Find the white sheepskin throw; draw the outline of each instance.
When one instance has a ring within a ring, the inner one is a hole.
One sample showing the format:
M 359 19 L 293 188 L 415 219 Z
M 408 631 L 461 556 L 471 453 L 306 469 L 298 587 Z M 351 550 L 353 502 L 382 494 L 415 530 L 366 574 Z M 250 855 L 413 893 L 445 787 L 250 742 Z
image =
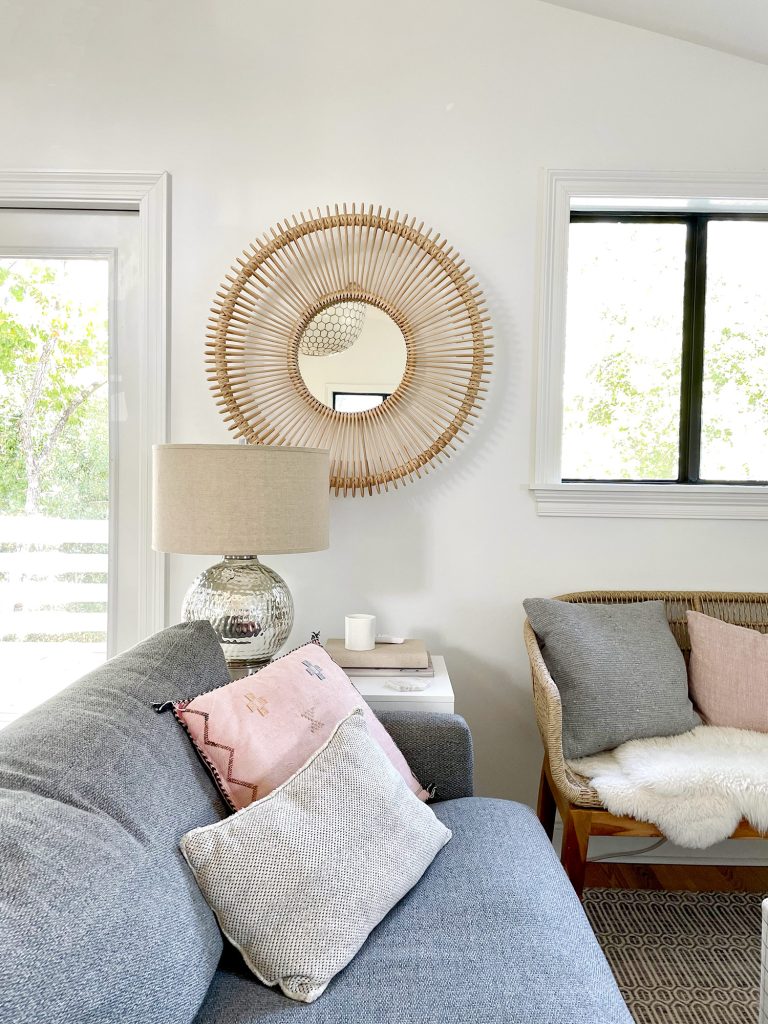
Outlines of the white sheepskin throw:
M 630 741 L 611 751 L 569 762 L 574 770 L 590 779 L 606 808 L 612 813 L 654 823 L 667 838 L 676 844 L 690 848 L 704 848 L 730 837 L 742 817 L 760 832 L 768 832 L 768 735 L 734 728 L 702 726 L 678 736 Z

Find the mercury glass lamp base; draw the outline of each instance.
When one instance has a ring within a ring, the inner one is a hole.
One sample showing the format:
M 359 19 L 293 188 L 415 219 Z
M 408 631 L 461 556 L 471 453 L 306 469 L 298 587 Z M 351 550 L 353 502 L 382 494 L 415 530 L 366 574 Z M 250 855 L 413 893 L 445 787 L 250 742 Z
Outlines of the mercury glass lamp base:
M 182 606 L 182 614 L 185 621 L 208 620 L 216 631 L 231 675 L 236 677 L 248 674 L 266 665 L 286 641 L 293 625 L 294 609 L 291 594 L 284 580 L 272 569 L 262 564 L 256 556 L 225 556 L 222 560 L 200 574 L 188 590 Z

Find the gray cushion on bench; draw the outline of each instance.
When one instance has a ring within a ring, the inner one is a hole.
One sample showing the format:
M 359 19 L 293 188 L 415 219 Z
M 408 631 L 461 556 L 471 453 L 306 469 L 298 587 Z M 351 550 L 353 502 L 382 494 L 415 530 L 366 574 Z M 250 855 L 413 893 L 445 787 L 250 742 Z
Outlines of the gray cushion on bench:
M 418 884 L 370 935 L 364 947 L 314 1004 L 300 1005 L 256 981 L 230 947 L 195 1024 L 383 1024 L 428 1024 L 435 1021 L 479 1024 L 633 1024 L 579 902 L 531 809 L 503 800 L 467 798 L 434 805 L 435 813 L 454 834 Z
M 522 603 L 540 643 L 542 655 L 559 691 L 563 709 L 563 752 L 570 760 L 614 748 L 630 739 L 681 734 L 701 724 L 688 696 L 687 674 L 684 658 L 668 625 L 664 602 L 653 601 L 624 604 L 583 604 L 547 599 L 528 599 Z
M 172 715 L 155 713 L 152 701 L 193 696 L 229 679 L 221 651 L 210 625 L 195 623 L 177 626 L 154 637 L 83 678 L 0 733 L 0 947 L 7 952 L 0 996 L 0 1021 L 48 1024 L 55 1021 L 102 1024 L 161 1021 L 165 1024 L 187 1024 L 196 1013 L 214 973 L 222 946 L 217 926 L 177 847 L 181 834 L 219 819 L 225 813 L 216 789 Z

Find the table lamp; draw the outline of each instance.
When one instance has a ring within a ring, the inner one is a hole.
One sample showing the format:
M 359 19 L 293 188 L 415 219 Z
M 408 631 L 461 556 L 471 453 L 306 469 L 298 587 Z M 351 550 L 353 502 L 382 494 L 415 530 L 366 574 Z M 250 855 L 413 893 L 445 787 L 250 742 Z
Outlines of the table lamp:
M 293 625 L 294 605 L 287 585 L 276 572 L 259 561 L 258 555 L 317 551 L 328 547 L 328 501 L 329 455 L 325 450 L 242 444 L 166 444 L 153 447 L 153 548 L 161 552 L 220 555 L 224 558 L 199 575 L 186 593 L 181 611 L 185 620 L 209 620 L 218 635 L 232 677 L 247 675 L 266 664 L 286 641 Z

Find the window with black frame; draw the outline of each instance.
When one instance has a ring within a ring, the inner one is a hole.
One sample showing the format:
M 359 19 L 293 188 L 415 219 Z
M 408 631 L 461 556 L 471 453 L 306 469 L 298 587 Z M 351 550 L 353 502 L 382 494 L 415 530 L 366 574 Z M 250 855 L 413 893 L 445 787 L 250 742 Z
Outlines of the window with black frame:
M 573 213 L 570 224 L 563 411 L 562 476 L 564 482 L 637 482 L 765 484 L 768 479 L 768 215 L 699 213 Z
M 385 399 L 390 396 L 390 392 L 366 392 L 338 391 L 334 390 L 332 394 L 333 409 L 342 412 L 363 412 L 381 405 Z

